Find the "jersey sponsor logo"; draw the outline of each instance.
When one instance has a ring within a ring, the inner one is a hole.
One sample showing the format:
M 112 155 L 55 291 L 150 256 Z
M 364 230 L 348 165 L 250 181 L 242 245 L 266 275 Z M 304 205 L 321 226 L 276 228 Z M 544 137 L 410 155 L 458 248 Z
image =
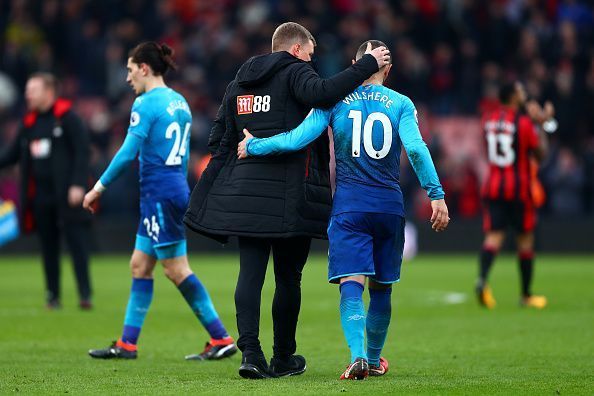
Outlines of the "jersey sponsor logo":
M 248 114 L 262 112 L 268 112 L 270 109 L 271 99 L 270 95 L 259 96 L 249 95 L 242 95 L 237 97 L 237 111 L 238 115 Z
M 52 143 L 49 138 L 45 138 L 41 139 L 36 139 L 31 141 L 29 145 L 31 155 L 33 159 L 44 159 L 49 157 L 51 153 L 51 149 Z
M 254 95 L 243 95 L 237 97 L 237 111 L 238 115 L 249 114 L 253 113 L 252 109 L 253 107 Z
M 133 127 L 138 125 L 140 121 L 140 116 L 138 112 L 133 112 L 131 113 L 130 122 L 130 126 L 132 126 Z

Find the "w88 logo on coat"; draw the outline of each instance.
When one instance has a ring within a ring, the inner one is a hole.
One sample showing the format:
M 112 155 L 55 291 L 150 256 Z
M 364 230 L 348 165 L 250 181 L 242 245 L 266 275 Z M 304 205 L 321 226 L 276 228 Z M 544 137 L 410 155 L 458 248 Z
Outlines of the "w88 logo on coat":
M 270 109 L 270 103 L 271 99 L 270 95 L 259 96 L 249 95 L 243 95 L 237 97 L 237 114 L 239 115 L 255 113 L 262 112 L 268 112 Z

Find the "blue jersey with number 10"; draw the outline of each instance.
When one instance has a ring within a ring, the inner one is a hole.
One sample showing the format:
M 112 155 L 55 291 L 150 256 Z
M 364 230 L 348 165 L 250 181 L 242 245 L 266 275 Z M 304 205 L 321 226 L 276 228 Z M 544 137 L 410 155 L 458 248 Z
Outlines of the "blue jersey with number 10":
M 133 135 L 142 140 L 139 153 L 141 197 L 170 197 L 182 194 L 188 195 L 187 173 L 189 150 L 190 131 L 192 118 L 190 109 L 184 97 L 172 89 L 165 87 L 158 87 L 138 97 L 133 104 L 128 133 Z
M 403 144 L 419 180 L 431 199 L 443 198 L 444 194 L 428 150 L 420 135 L 415 107 L 409 98 L 381 85 L 365 85 L 359 87 L 329 110 L 314 109 L 310 115 L 294 130 L 265 139 L 251 139 L 247 145 L 247 154 L 252 155 L 265 155 L 301 149 L 314 140 L 330 125 L 333 129 L 336 163 L 337 186 L 333 204 L 333 215 L 348 212 L 390 213 L 388 214 L 404 215 L 403 198 L 399 183 L 399 175 L 401 145 Z

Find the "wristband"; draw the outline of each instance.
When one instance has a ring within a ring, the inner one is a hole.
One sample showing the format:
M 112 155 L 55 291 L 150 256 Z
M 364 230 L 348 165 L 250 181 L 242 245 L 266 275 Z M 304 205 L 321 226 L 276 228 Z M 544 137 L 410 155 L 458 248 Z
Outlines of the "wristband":
M 102 184 L 100 180 L 98 180 L 92 189 L 99 193 L 103 193 L 106 189 L 106 187 Z

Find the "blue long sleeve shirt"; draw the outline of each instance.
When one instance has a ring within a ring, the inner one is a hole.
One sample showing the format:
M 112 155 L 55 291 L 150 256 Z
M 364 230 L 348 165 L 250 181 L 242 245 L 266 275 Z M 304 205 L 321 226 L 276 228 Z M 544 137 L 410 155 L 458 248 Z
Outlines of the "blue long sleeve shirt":
M 445 196 L 429 152 L 421 136 L 418 126 L 417 113 L 411 100 L 407 97 L 385 87 L 377 85 L 365 85 L 360 87 L 332 108 L 328 110 L 314 109 L 306 119 L 295 129 L 264 139 L 252 138 L 247 144 L 246 150 L 248 155 L 260 156 L 300 150 L 310 144 L 331 126 L 333 130 L 336 161 L 337 189 L 334 199 L 333 214 L 355 211 L 404 214 L 401 189 L 399 184 L 401 144 L 403 146 L 422 186 L 432 200 L 441 199 Z

